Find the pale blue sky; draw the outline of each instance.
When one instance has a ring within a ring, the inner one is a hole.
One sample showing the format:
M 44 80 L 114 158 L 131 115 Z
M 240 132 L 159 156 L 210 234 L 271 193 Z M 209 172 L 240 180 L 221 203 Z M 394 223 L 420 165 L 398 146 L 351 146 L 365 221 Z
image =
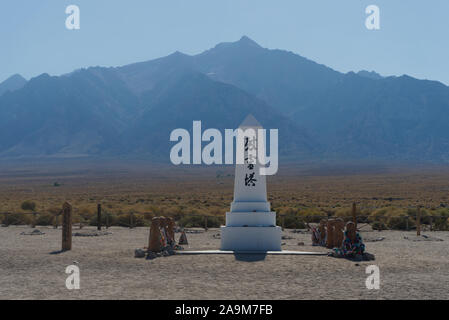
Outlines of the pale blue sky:
M 117 66 L 167 55 L 177 50 L 189 54 L 196 54 L 224 41 L 237 41 L 242 35 L 246 35 L 265 47 L 289 50 L 342 72 L 357 71 L 361 69 L 374 70 L 384 75 L 397 75 L 408 74 L 417 78 L 437 80 L 449 84 L 449 0 L 420 0 L 279 0 L 113 0 L 1 0 L 0 8 L 0 82 L 16 72 L 28 78 L 47 72 L 52 75 L 59 75 L 81 67 L 96 66 Z M 81 12 L 81 30 L 70 31 L 65 28 L 65 7 L 70 4 L 79 5 Z M 380 6 L 381 31 L 370 31 L 365 28 L 365 7 L 371 4 Z

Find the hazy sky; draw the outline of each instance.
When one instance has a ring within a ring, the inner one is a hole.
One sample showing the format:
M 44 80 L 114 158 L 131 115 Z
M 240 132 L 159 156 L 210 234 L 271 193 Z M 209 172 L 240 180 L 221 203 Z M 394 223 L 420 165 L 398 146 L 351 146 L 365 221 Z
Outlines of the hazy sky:
M 242 35 L 246 35 L 265 47 L 289 50 L 343 72 L 363 70 L 374 70 L 384 75 L 397 75 L 408 74 L 417 78 L 439 80 L 449 85 L 449 0 L 415 0 L 239 0 L 82 0 L 0 0 L 0 82 L 16 72 L 28 78 L 47 72 L 52 75 L 59 75 L 81 67 L 96 66 L 116 66 L 155 58 L 169 54 L 177 50 L 189 54 L 196 54 L 225 41 L 237 41 Z M 71 4 L 79 5 L 81 13 L 81 30 L 67 30 L 65 26 L 65 7 Z M 380 7 L 380 30 L 370 31 L 365 28 L 365 8 L 372 3 Z

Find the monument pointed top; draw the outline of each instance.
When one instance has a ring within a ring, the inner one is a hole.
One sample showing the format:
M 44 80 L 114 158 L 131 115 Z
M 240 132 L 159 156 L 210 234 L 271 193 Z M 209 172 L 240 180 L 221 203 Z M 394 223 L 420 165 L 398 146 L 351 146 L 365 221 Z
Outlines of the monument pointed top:
M 256 119 L 252 114 L 249 114 L 241 124 L 239 127 L 242 128 L 262 128 L 262 126 Z

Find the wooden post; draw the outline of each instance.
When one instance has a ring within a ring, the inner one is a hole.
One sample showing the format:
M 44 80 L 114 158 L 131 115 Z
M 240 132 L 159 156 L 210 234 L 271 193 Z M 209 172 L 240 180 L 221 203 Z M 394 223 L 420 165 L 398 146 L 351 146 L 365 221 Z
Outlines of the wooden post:
M 416 224 L 417 236 L 420 236 L 421 234 L 421 215 L 420 206 L 417 207 Z
M 283 215 L 282 214 L 281 219 L 282 230 L 284 230 L 285 222 L 285 216 Z
M 208 231 L 208 216 L 205 216 L 205 231 Z
M 72 246 L 72 206 L 67 202 L 65 202 L 63 206 L 62 217 L 62 251 L 66 251 L 71 250 Z
M 130 216 L 130 228 L 134 228 L 134 215 L 131 211 Z
M 356 208 L 356 204 L 357 203 L 353 202 L 352 207 L 352 214 L 353 224 L 354 222 L 356 229 L 357 227 L 357 221 Z
M 101 230 L 101 204 L 98 204 L 97 207 L 97 230 Z
M 37 221 L 36 214 L 34 211 L 33 214 L 32 228 L 35 228 L 36 226 Z
M 9 225 L 9 220 L 10 222 L 9 217 L 9 213 L 4 213 L 4 226 L 8 227 Z
M 55 215 L 53 220 L 53 224 L 55 225 L 53 225 L 54 229 L 57 229 L 58 227 L 58 215 Z
M 107 212 L 105 216 L 106 220 L 106 229 L 110 228 L 109 227 L 109 215 Z

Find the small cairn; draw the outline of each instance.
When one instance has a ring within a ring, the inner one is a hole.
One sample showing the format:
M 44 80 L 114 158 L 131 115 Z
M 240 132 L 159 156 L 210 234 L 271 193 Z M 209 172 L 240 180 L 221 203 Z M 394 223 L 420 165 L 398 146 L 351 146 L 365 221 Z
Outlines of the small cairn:
M 329 250 L 330 249 L 334 248 L 334 230 L 335 220 L 331 219 L 327 221 L 326 231 L 327 231 L 326 246 Z
M 179 245 L 188 245 L 188 242 L 186 234 L 183 230 L 182 232 L 178 242 Z

